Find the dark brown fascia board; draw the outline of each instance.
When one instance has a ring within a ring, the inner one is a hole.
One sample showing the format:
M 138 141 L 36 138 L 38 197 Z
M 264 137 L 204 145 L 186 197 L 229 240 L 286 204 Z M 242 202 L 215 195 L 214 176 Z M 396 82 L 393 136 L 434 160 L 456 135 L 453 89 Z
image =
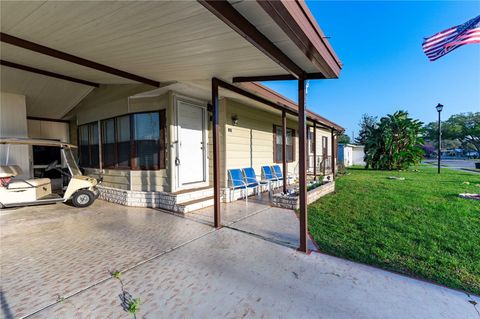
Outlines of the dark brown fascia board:
M 270 98 L 276 101 L 280 101 L 281 105 L 284 105 L 295 112 L 294 114 L 298 115 L 297 107 L 298 108 L 296 103 L 273 90 L 257 82 L 248 82 L 239 84 L 247 90 L 251 90 L 262 96 L 266 96 L 266 98 Z M 317 124 L 325 126 L 327 128 L 332 128 L 338 131 L 344 131 L 344 128 L 337 124 L 307 109 L 307 118 L 311 121 L 316 122 Z
M 257 82 L 276 81 L 291 80 L 295 80 L 297 79 L 293 76 L 289 74 L 285 74 L 283 75 L 278 75 L 256 76 L 247 76 L 233 77 L 232 80 L 233 83 L 250 82 Z M 306 74 L 305 80 L 309 80 L 320 79 L 325 79 L 325 76 L 321 73 L 309 73 L 311 74 Z
M 331 45 L 327 39 L 328 39 L 323 32 L 314 17 L 308 6 L 304 0 L 298 0 L 296 2 L 303 13 L 306 19 L 309 23 L 315 33 L 317 34 L 318 38 L 326 48 L 334 60 L 334 61 L 339 68 L 343 67 L 342 63 L 336 54 Z
M 255 90 L 261 90 L 260 94 L 267 94 L 273 96 L 276 100 L 280 100 L 284 104 L 296 110 L 298 107 L 296 103 L 273 90 L 268 87 L 257 82 L 253 82 L 244 84 L 251 87 Z M 309 115 L 311 119 L 317 123 L 317 124 L 321 124 L 325 125 L 329 128 L 333 128 L 338 131 L 344 131 L 343 127 L 307 109 L 307 115 Z
M 80 79 L 60 74 L 31 67 L 29 66 L 23 65 L 8 61 L 0 60 L 0 65 L 21 70 L 42 75 L 63 80 L 81 84 L 98 88 L 100 84 Z
M 332 127 L 324 124 L 318 121 L 315 120 L 310 122 L 314 122 L 312 123 L 315 124 L 316 128 L 319 129 L 319 128 L 324 129 L 330 129 L 328 130 L 332 129 Z M 309 125 L 309 127 L 313 127 L 313 125 Z M 307 113 L 309 113 L 308 110 Z M 310 116 L 309 118 L 311 118 Z
M 305 12 L 305 8 L 300 5 L 298 1 L 256 0 L 260 6 L 287 35 L 313 64 L 318 68 L 327 72 L 326 77 L 331 78 L 338 78 L 341 66 L 332 50 L 325 44 L 325 40 L 312 23 Z M 311 41 L 313 37 L 320 39 L 316 41 Z M 311 28 L 305 27 L 307 24 Z M 302 19 L 301 23 L 297 20 Z
M 287 103 L 278 102 L 274 102 L 266 98 L 234 85 L 221 80 L 217 78 L 212 78 L 213 82 L 220 87 L 241 95 L 281 111 L 284 111 L 291 115 L 298 116 L 298 110 L 288 105 L 293 102 L 286 100 Z M 329 121 L 310 111 L 306 110 L 307 116 L 307 120 L 317 123 L 317 125 L 330 129 L 334 129 L 336 131 L 343 131 L 343 128 Z M 283 97 L 276 92 L 269 90 L 277 96 Z M 325 124 L 325 122 L 331 123 L 332 125 Z M 257 85 L 259 83 L 254 83 Z
M 281 111 L 285 110 L 288 113 L 294 115 L 298 115 L 297 111 L 287 106 L 280 103 L 273 102 L 267 99 L 255 94 L 241 88 L 232 84 L 228 83 L 217 78 L 213 78 L 212 81 L 216 82 L 219 87 L 226 89 L 256 101 L 274 108 Z
M 160 86 L 159 82 L 126 72 L 112 67 L 89 60 L 51 48 L 29 41 L 1 32 L 0 35 L 0 41 L 12 45 L 46 55 L 93 69 L 128 79 L 138 82 L 147 84 L 156 87 Z
M 333 129 L 338 132 L 343 132 L 344 130 L 344 128 L 337 124 L 309 110 L 307 110 L 307 114 L 309 114 L 310 118 L 311 118 L 318 124 L 316 125 L 320 125 L 324 128 L 328 128 Z
M 233 83 L 250 82 L 259 82 L 274 81 L 295 80 L 297 79 L 292 75 L 290 74 L 284 74 L 282 75 L 276 75 L 256 76 L 245 76 L 233 77 L 232 80 Z
M 304 70 L 296 64 L 251 23 L 242 15 L 227 1 L 203 0 L 198 0 L 199 3 L 248 41 L 254 46 L 265 54 L 271 59 L 282 67 L 296 78 L 301 78 L 305 76 Z

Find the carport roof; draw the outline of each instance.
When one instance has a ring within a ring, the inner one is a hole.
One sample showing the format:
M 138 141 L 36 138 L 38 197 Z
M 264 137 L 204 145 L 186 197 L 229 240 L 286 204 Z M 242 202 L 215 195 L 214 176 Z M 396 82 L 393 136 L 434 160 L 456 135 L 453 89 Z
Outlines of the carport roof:
M 306 74 L 314 74 L 321 78 L 338 78 L 341 64 L 303 1 L 232 1 L 228 3 L 207 1 L 193 2 L 166 2 L 160 1 L 132 2 L 1 2 L 1 59 L 7 61 L 99 84 L 122 84 L 135 82 L 135 76 L 157 83 L 176 81 L 201 81 L 216 77 L 229 81 L 236 77 L 287 76 L 297 77 L 294 65 Z M 69 84 L 70 93 L 63 97 L 58 78 L 45 77 L 40 83 L 25 71 L 2 65 L 2 91 L 27 95 L 30 115 L 58 118 L 64 115 L 75 101 L 86 95 L 93 88 L 79 83 Z M 62 59 L 58 55 L 32 49 L 28 42 L 121 71 L 116 73 Z M 19 41 L 6 41 L 7 38 L 25 40 L 27 45 L 19 45 Z M 50 99 L 57 86 L 59 99 Z M 134 76 L 122 77 L 122 71 Z M 14 71 L 16 76 L 3 76 Z

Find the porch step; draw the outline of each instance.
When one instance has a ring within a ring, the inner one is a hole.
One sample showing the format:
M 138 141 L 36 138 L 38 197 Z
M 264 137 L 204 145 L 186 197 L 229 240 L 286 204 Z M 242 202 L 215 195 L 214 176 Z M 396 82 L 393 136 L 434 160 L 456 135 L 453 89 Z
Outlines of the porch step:
M 213 206 L 214 202 L 214 200 L 213 196 L 208 196 L 210 197 L 207 197 L 196 199 L 178 204 L 176 204 L 176 211 L 180 213 L 186 213 L 190 212 L 206 207 Z
M 205 187 L 203 188 L 194 189 L 188 190 L 184 190 L 171 194 L 176 197 L 175 198 L 175 202 L 177 205 L 182 204 L 182 205 L 193 201 L 198 200 L 205 199 L 213 196 L 214 191 L 212 187 Z

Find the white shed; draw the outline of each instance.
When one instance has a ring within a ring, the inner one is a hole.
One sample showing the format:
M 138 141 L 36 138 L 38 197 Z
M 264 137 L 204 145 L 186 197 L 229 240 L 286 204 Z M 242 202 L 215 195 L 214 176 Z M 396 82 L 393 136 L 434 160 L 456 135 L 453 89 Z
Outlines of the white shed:
M 344 144 L 339 144 L 338 151 L 339 152 L 338 157 L 339 162 L 344 164 L 345 167 L 349 167 L 355 165 L 365 165 L 364 158 L 365 153 L 364 150 L 364 145 Z

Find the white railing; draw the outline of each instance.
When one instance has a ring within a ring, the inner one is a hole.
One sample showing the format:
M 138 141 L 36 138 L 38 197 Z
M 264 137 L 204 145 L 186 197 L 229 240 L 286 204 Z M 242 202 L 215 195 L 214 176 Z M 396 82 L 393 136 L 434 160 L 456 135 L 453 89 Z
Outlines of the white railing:
M 312 154 L 308 156 L 307 171 L 308 173 L 313 174 L 315 165 L 314 164 L 314 159 L 316 162 L 316 171 L 317 169 L 316 175 L 327 175 L 332 173 L 332 157 L 330 156 L 317 155 L 315 158 Z

